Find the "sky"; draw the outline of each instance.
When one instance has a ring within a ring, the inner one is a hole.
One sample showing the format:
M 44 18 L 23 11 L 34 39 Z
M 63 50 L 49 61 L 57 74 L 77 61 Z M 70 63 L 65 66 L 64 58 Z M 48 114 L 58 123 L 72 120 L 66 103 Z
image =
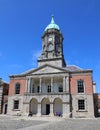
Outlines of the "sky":
M 19 74 L 33 68 L 37 68 L 37 57 L 41 54 L 42 50 L 42 40 L 41 38 L 47 25 L 51 22 L 51 16 L 54 15 L 54 19 L 56 24 L 58 24 L 63 35 L 64 39 L 63 43 L 64 55 L 67 65 L 75 65 L 81 68 L 86 69 L 93 69 L 93 79 L 96 83 L 96 92 L 100 92 L 100 0 L 0 0 L 0 77 L 5 81 L 9 82 L 9 76 L 13 74 Z

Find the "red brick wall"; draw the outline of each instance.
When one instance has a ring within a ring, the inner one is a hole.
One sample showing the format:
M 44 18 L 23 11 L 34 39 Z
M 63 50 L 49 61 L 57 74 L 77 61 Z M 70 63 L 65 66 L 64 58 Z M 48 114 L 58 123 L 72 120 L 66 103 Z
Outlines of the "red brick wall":
M 79 79 L 84 80 L 85 92 L 85 94 L 92 94 L 93 93 L 92 80 L 92 76 L 90 75 L 75 75 L 71 77 L 70 78 L 70 90 L 71 94 L 76 94 L 77 92 L 77 80 L 81 80 Z
M 20 95 L 24 95 L 25 91 L 26 84 L 26 80 L 24 79 L 12 79 L 10 80 L 9 91 L 9 96 L 11 96 L 15 95 L 15 85 L 16 83 L 20 83 L 21 87 L 20 85 Z

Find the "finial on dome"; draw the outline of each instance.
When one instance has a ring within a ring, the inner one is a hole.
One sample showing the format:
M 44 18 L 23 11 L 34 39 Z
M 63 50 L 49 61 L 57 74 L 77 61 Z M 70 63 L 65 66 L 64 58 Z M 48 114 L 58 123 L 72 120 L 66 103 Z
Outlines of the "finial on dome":
M 51 24 L 55 24 L 54 17 L 54 15 L 52 15 Z

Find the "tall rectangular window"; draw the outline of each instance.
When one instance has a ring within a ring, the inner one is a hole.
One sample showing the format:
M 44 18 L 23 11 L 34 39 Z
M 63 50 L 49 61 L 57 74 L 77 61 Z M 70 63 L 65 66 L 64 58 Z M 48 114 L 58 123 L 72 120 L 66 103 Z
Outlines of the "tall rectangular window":
M 48 93 L 51 92 L 51 87 L 52 86 L 48 85 L 48 91 L 47 89 Z
M 38 94 L 40 90 L 40 86 L 37 86 L 37 92 Z
M 78 93 L 84 93 L 84 81 L 83 80 L 79 80 L 77 81 Z
M 19 109 L 19 100 L 15 100 L 14 103 L 14 109 Z
M 59 92 L 63 92 L 63 86 L 59 86 Z
M 15 86 L 15 94 L 20 94 L 20 83 L 17 83 Z
M 85 100 L 83 99 L 79 100 L 78 101 L 78 110 L 85 110 Z

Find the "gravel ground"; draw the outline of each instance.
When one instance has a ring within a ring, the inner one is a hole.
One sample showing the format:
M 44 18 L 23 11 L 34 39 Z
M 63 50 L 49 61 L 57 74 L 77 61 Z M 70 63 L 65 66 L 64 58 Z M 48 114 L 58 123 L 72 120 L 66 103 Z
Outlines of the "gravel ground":
M 100 130 L 100 118 L 96 119 L 68 119 L 48 117 L 33 117 L 29 118 L 25 117 L 20 117 L 4 116 L 0 116 L 0 130 Z
M 26 119 L 18 117 L 12 117 L 6 116 L 8 117 L 4 116 L 0 116 L 0 130 L 17 130 L 22 128 L 26 128 L 32 126 L 34 126 L 46 123 L 49 121 L 45 121 L 37 120 L 39 121 L 35 120 L 31 120 L 30 118 L 28 119 L 24 118 Z

